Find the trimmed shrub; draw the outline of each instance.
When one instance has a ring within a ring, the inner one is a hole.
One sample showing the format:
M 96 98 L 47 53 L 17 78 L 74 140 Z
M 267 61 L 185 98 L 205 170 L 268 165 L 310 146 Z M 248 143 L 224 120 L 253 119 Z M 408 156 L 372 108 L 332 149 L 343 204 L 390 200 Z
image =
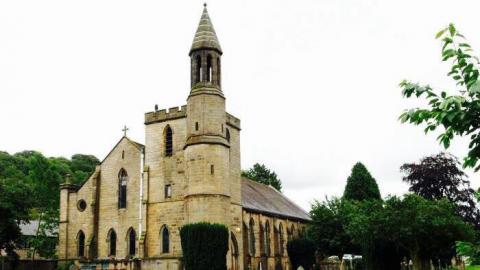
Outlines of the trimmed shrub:
M 226 270 L 226 255 L 228 251 L 228 239 L 229 235 L 228 228 L 224 225 L 220 224 L 202 223 L 194 223 L 183 226 L 180 231 L 182 249 L 183 253 L 183 262 L 186 270 Z
M 296 269 L 301 266 L 305 269 L 311 269 L 315 261 L 315 245 L 312 240 L 306 239 L 296 239 L 288 242 L 287 245 L 287 250 L 290 260 L 291 264 L 293 268 L 291 269 Z

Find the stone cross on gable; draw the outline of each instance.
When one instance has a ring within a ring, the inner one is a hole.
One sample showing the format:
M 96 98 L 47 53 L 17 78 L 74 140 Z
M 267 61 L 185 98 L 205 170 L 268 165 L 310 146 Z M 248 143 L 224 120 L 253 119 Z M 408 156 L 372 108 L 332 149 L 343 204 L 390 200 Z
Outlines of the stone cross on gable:
M 124 133 L 124 137 L 128 136 L 127 135 L 127 130 L 128 132 L 129 128 L 127 128 L 126 124 L 122 130 Z

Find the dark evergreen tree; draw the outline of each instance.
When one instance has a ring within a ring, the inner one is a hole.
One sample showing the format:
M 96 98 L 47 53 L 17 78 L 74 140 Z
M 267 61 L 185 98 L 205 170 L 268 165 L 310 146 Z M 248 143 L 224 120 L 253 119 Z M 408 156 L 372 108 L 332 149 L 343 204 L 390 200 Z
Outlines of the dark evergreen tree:
M 229 235 L 228 228 L 222 224 L 215 224 L 205 223 L 200 223 L 188 224 L 182 227 L 180 231 L 181 243 L 183 255 L 183 262 L 186 270 L 226 270 L 226 256 L 228 251 Z
M 287 242 L 287 251 L 292 265 L 292 269 L 296 269 L 301 266 L 305 269 L 311 269 L 315 261 L 315 246 L 314 242 L 308 239 L 295 239 Z
M 348 177 L 346 186 L 344 191 L 343 198 L 347 200 L 354 200 L 359 201 L 375 199 L 381 200 L 381 197 L 379 189 L 375 179 L 371 175 L 365 166 L 361 163 L 357 162 L 352 169 L 351 175 Z
M 257 182 L 267 185 L 270 185 L 279 191 L 281 191 L 282 185 L 281 181 L 282 180 L 278 179 L 277 174 L 269 169 L 263 164 L 255 163 L 253 167 L 245 171 L 242 171 L 242 176 L 246 177 Z

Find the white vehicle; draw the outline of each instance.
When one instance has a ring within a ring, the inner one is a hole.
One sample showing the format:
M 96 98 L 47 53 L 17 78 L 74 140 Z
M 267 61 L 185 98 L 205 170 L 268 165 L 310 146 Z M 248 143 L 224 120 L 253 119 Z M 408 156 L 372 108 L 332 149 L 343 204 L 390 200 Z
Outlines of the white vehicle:
M 333 261 L 337 262 L 340 261 L 339 257 L 337 256 L 331 256 L 327 258 L 327 261 Z

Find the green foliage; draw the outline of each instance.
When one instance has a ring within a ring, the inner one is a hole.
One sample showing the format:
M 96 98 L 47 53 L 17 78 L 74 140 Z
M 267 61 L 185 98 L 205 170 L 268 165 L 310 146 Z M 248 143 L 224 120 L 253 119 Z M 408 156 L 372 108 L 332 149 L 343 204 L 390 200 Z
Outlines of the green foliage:
M 95 170 L 96 164 L 97 166 L 100 162 L 95 156 L 91 155 L 76 154 L 72 156 L 71 160 L 71 164 L 70 168 L 73 173 L 74 179 L 74 183 L 81 183 L 86 180 L 91 173 Z
M 403 249 L 407 251 L 418 269 L 422 269 L 432 259 L 443 259 L 442 252 L 451 250 L 457 240 L 467 240 L 472 239 L 474 234 L 473 227 L 461 219 L 455 212 L 455 205 L 445 199 L 434 201 L 425 199 L 417 195 L 409 194 L 402 198 L 396 197 L 389 197 L 385 202 L 375 201 L 352 202 L 348 204 L 349 221 L 346 229 L 356 243 L 363 245 L 367 243 L 391 243 L 399 250 Z M 371 254 L 375 254 L 376 250 L 382 250 L 382 246 L 372 245 L 376 248 Z M 366 263 L 368 268 L 369 256 L 367 252 Z
M 479 265 L 480 263 L 480 243 L 465 242 L 461 241 L 457 241 L 456 244 L 456 251 L 458 256 L 463 256 L 468 257 L 467 262 L 469 264 L 475 265 Z
M 350 237 L 345 230 L 347 218 L 344 204 L 340 198 L 327 199 L 322 202 L 316 201 L 311 205 L 310 216 L 312 220 L 309 224 L 307 230 L 307 234 L 309 239 L 313 240 L 317 248 L 317 251 L 324 257 L 335 255 L 339 256 L 341 258 L 344 253 L 358 253 L 359 248 L 353 245 Z
M 351 174 L 348 178 L 346 186 L 344 192 L 343 198 L 347 200 L 356 200 L 358 201 L 376 199 L 380 200 L 381 198 L 380 192 L 377 184 L 375 179 L 371 175 L 367 169 L 362 163 L 358 162 L 353 166 Z
M 399 269 L 402 252 L 390 238 L 390 234 L 386 230 L 389 225 L 388 220 L 386 220 L 384 208 L 384 202 L 380 200 L 365 200 L 361 201 L 348 201 L 344 203 L 344 210 L 347 216 L 347 220 L 345 229 L 354 243 L 360 246 L 365 266 L 365 269 L 374 270 L 393 269 Z
M 30 188 L 25 182 L 22 173 L 9 163 L 13 160 L 5 157 L 5 153 L 0 151 L 0 159 L 2 159 L 2 165 L 7 165 L 6 167 L 0 166 L 2 170 L 0 177 L 0 250 L 4 250 L 8 256 L 17 257 L 16 253 L 14 252 L 15 244 L 21 237 L 21 233 L 19 225 L 30 220 L 29 211 L 33 205 L 33 201 L 31 196 L 32 192 Z
M 480 157 L 480 95 L 479 62 L 478 58 L 472 55 L 470 45 L 465 42 L 465 38 L 455 28 L 452 23 L 449 26 L 441 30 L 435 37 L 443 42 L 442 50 L 442 60 L 451 62 L 451 67 L 450 71 L 447 75 L 452 78 L 460 89 L 456 95 L 451 95 L 445 91 L 440 92 L 433 90 L 429 85 L 422 85 L 405 80 L 400 83 L 403 96 L 407 98 L 415 97 L 418 98 L 424 98 L 428 103 L 427 108 L 415 108 L 405 111 L 399 118 L 403 123 L 408 122 L 416 125 L 425 124 L 425 133 L 436 130 L 439 126 L 443 127 L 441 134 L 437 137 L 438 141 L 446 148 L 448 148 L 452 139 L 456 136 L 470 136 L 469 151 L 462 164 L 466 167 L 473 167 L 477 172 L 480 168 L 478 164 Z
M 69 261 L 65 262 L 66 261 L 60 261 L 58 264 L 58 265 L 56 270 L 70 270 L 71 268 L 74 264 L 74 262 L 73 261 Z
M 300 265 L 305 269 L 311 269 L 315 261 L 315 246 L 314 242 L 308 239 L 295 239 L 287 242 L 287 251 L 292 265 L 292 269 L 297 269 Z
M 39 213 L 35 208 L 30 215 L 32 220 L 36 220 L 40 223 L 36 229 L 36 233 L 35 236 L 29 239 L 29 243 L 32 248 L 31 252 L 29 253 L 29 257 L 33 259 L 35 258 L 37 254 L 45 258 L 55 258 L 56 254 L 56 246 L 58 242 L 58 233 L 56 229 L 58 228 L 59 210 L 57 209 L 46 209 Z
M 71 161 L 61 157 L 48 158 L 35 151 L 24 151 L 11 155 L 5 152 L 0 152 L 0 179 L 4 195 L 0 194 L 0 203 L 6 210 L 0 209 L 0 215 L 5 214 L 8 218 L 0 217 L 1 222 L 0 226 L 6 226 L 1 230 L 5 235 L 0 245 L 7 245 L 19 239 L 20 235 L 18 224 L 29 219 L 41 221 L 37 234 L 30 243 L 33 248 L 32 257 L 37 253 L 44 257 L 52 258 L 55 253 L 55 245 L 58 239 L 50 237 L 48 232 L 52 232 L 58 226 L 60 186 L 67 174 L 73 174 L 76 178 L 77 183 L 82 183 L 93 172 L 95 165 L 99 163 L 98 159 L 92 156 L 78 154 L 73 156 Z M 5 247 L 11 249 L 14 247 Z
M 268 185 L 270 185 L 279 191 L 281 191 L 282 185 L 281 181 L 282 180 L 278 179 L 277 174 L 269 169 L 263 164 L 255 163 L 253 167 L 247 170 L 242 171 L 242 176 L 263 184 Z
M 229 235 L 228 228 L 224 225 L 220 224 L 200 223 L 195 223 L 183 226 L 180 231 L 181 242 L 183 255 L 183 259 L 185 270 L 226 270 L 226 255 L 228 251 L 228 239 Z

